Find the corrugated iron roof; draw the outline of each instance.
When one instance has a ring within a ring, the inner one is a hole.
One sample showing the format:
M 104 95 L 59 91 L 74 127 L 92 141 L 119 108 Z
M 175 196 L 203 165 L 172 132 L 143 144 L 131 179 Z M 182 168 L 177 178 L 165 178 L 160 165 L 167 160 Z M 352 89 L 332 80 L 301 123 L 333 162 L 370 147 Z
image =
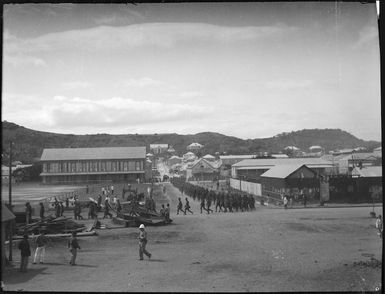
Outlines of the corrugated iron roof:
M 144 159 L 146 156 L 146 147 L 101 147 L 99 148 L 60 148 L 44 149 L 41 157 L 41 161 L 47 161 L 70 160 L 91 160 L 114 159 Z
M 382 166 L 370 166 L 360 169 L 356 167 L 353 169 L 352 174 L 353 175 L 359 176 L 362 177 L 382 177 Z
M 15 219 L 15 215 L 8 209 L 4 203 L 1 204 L 2 208 L 2 214 L 1 219 L 2 217 L 2 222 L 4 222 Z
M 309 166 L 311 169 L 312 165 L 317 165 L 319 166 L 321 165 L 328 166 L 332 167 L 332 162 L 324 160 L 320 158 L 274 158 L 270 159 L 246 159 L 231 166 L 236 167 L 246 167 L 267 166 L 271 166 L 287 164 L 305 164 Z
M 219 158 L 224 160 L 229 159 L 250 159 L 256 156 L 254 155 L 222 155 L 218 157 L 221 157 Z
M 270 169 L 261 175 L 261 177 L 279 178 L 283 178 L 282 179 L 286 178 L 296 171 L 304 166 L 307 168 L 306 165 L 302 164 L 284 164 L 286 165 L 281 165 L 275 166 Z
M 347 155 L 340 159 L 344 160 L 353 159 L 363 160 L 367 159 L 371 157 L 376 158 L 379 156 L 374 153 L 369 153 L 365 152 L 367 153 L 354 153 Z

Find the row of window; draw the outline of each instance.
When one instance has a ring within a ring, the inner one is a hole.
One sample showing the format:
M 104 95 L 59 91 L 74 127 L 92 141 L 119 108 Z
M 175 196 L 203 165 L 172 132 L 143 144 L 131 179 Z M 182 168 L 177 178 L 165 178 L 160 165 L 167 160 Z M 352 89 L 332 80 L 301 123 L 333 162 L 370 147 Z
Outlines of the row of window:
M 131 171 L 140 171 L 144 170 L 143 161 L 79 161 L 75 162 L 52 162 L 43 164 L 43 172 L 52 173 L 63 173 L 86 172 L 108 172 Z

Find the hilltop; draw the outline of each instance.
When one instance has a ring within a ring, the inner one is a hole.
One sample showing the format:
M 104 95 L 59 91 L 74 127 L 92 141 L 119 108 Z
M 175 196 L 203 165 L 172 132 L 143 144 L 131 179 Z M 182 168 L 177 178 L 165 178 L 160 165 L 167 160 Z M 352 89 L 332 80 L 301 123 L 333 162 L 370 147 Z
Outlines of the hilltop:
M 149 152 L 149 145 L 157 143 L 166 143 L 173 146 L 177 154 L 181 155 L 186 152 L 186 146 L 193 142 L 198 142 L 206 146 L 200 151 L 203 155 L 208 153 L 213 154 L 216 152 L 231 154 L 252 154 L 265 151 L 278 152 L 288 145 L 294 145 L 303 150 L 307 150 L 311 145 L 319 145 L 325 148 L 326 152 L 337 149 L 344 148 L 366 147 L 370 150 L 380 145 L 380 142 L 372 141 L 366 141 L 359 139 L 347 132 L 339 129 L 307 129 L 280 134 L 270 138 L 250 139 L 245 140 L 231 136 L 210 132 L 204 132 L 191 135 L 180 135 L 175 133 L 163 134 L 124 134 L 120 135 L 98 134 L 79 135 L 54 133 L 38 131 L 26 128 L 10 122 L 4 121 L 2 124 L 2 147 L 3 161 L 7 164 L 8 158 L 9 141 L 14 142 L 13 155 L 13 160 L 17 160 L 25 163 L 32 163 L 38 161 L 44 148 L 67 148 L 98 147 L 141 146 L 145 146 Z

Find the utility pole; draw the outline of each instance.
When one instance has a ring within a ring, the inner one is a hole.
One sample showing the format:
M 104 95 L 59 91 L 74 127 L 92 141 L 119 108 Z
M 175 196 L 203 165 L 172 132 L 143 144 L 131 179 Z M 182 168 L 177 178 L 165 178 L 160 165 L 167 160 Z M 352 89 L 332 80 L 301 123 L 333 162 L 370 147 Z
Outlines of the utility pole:
M 9 148 L 9 193 L 9 208 L 12 213 L 13 213 L 12 204 L 12 143 L 13 145 L 12 141 L 10 141 Z M 12 257 L 13 237 L 13 225 L 11 220 L 9 223 L 9 256 L 8 260 L 11 261 L 12 261 Z

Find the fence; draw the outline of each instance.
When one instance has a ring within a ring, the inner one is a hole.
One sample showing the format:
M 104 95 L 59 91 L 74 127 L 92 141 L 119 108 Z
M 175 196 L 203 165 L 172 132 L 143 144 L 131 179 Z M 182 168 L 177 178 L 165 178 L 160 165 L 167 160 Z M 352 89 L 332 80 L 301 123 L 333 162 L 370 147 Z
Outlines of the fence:
M 262 187 L 260 183 L 256 183 L 245 181 L 235 179 L 231 178 L 230 181 L 230 187 L 231 187 L 235 189 L 240 190 L 256 196 L 262 196 Z

